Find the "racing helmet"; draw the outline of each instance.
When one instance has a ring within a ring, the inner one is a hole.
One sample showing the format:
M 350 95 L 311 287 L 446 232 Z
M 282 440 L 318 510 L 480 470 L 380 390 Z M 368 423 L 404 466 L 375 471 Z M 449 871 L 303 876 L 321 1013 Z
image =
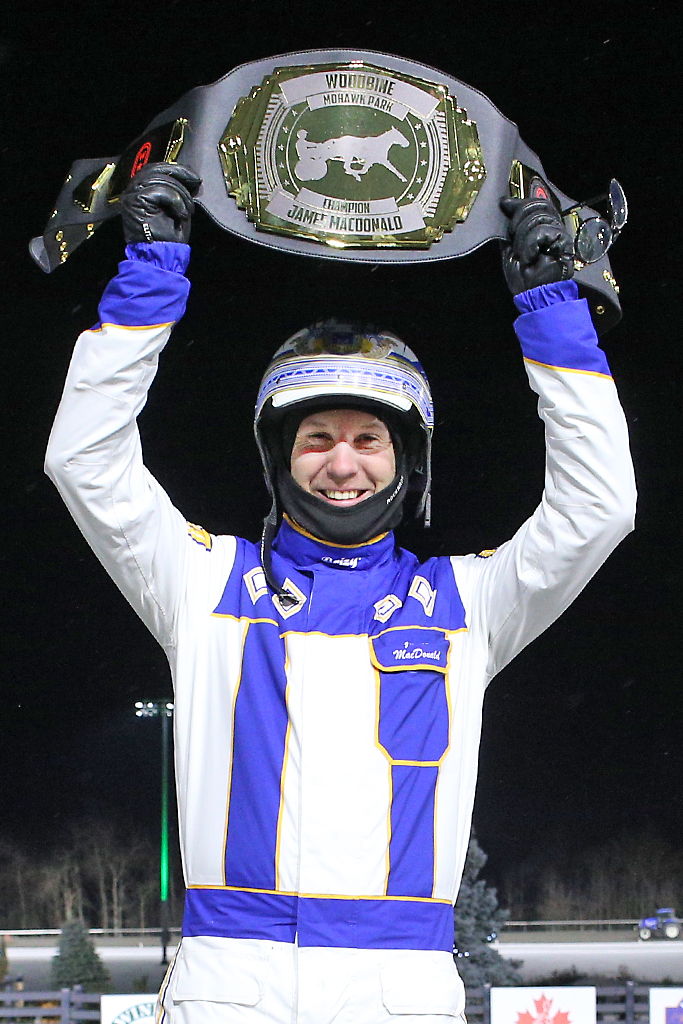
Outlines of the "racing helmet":
M 275 353 L 263 377 L 257 396 L 254 428 L 268 489 L 277 503 L 277 467 L 289 458 L 291 447 L 282 443 L 287 423 L 297 422 L 317 408 L 368 408 L 388 425 L 393 438 L 398 438 L 405 454 L 408 474 L 408 498 L 416 515 L 429 526 L 431 474 L 431 441 L 434 424 L 433 402 L 427 376 L 415 353 L 391 332 L 330 319 L 318 322 L 295 333 Z

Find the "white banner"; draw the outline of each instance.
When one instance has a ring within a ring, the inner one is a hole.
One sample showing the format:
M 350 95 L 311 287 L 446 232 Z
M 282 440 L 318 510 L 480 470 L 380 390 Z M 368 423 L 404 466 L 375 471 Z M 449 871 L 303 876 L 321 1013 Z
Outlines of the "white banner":
M 132 994 L 130 995 L 101 995 L 101 1024 L 153 1024 L 157 994 Z
M 347 91 L 339 93 L 327 92 L 313 96 L 308 99 L 309 110 L 321 109 L 325 107 L 354 106 L 364 106 L 380 110 L 401 121 L 405 120 L 408 113 L 407 107 L 371 93 L 362 93 L 355 91 Z
M 325 197 L 320 197 L 305 188 L 296 198 L 282 190 L 276 189 L 266 207 L 267 212 L 289 223 L 312 229 L 342 235 L 346 234 L 371 237 L 376 235 L 401 234 L 423 229 L 425 224 L 422 208 L 415 202 L 397 208 L 395 213 L 377 214 L 363 210 L 370 203 L 332 200 Z M 302 199 L 302 194 L 307 198 L 315 196 L 316 206 L 308 206 Z M 338 206 L 342 209 L 329 209 Z
M 317 194 L 304 187 L 299 192 L 296 198 L 300 204 L 313 208 L 317 208 L 340 213 L 353 214 L 369 214 L 375 216 L 394 214 L 398 212 L 397 202 L 394 197 L 372 200 L 357 200 L 335 199 Z
M 596 989 L 592 987 L 562 987 L 544 986 L 536 987 L 492 988 L 490 993 L 491 1001 L 491 1024 L 596 1024 Z
M 426 120 L 431 119 L 440 100 L 428 92 L 413 85 L 387 76 L 362 69 L 347 68 L 333 71 L 313 73 L 281 82 L 280 87 L 288 107 L 307 100 L 313 110 L 312 97 L 327 93 L 336 95 L 354 91 L 363 93 L 366 98 L 371 95 L 384 98 L 391 103 L 401 104 Z M 315 107 L 323 106 L 322 101 L 315 100 Z
M 650 1024 L 683 1024 L 683 988 L 665 988 L 650 988 L 649 999 L 649 1016 Z

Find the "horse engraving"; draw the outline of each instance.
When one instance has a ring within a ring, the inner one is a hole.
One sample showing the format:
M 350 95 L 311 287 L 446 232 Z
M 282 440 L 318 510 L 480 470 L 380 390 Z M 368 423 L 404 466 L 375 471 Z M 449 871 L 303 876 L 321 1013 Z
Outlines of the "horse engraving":
M 407 180 L 389 159 L 389 151 L 393 146 L 408 147 L 410 142 L 397 128 L 393 127 L 377 136 L 362 137 L 347 135 L 318 142 L 309 142 L 307 130 L 300 130 L 297 134 L 296 151 L 299 158 L 294 170 L 299 180 L 306 181 L 321 180 L 328 172 L 328 161 L 333 160 L 342 162 L 344 172 L 360 182 L 362 177 L 374 166 L 384 167 L 406 184 Z

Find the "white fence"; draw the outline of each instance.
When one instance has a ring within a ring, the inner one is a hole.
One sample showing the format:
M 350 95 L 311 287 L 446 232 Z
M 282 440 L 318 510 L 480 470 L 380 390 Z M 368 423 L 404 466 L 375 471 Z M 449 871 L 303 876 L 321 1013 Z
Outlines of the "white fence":
M 93 1022 L 100 1024 L 100 994 L 67 989 L 56 991 L 0 991 L 0 1024 L 86 1024 Z M 650 987 L 627 982 L 622 985 L 596 988 L 596 1024 L 610 1024 L 618 1022 L 625 1024 L 657 1024 L 650 1021 L 649 1009 L 650 1001 Z M 468 990 L 466 1014 L 469 1024 L 491 1024 L 491 991 L 489 987 Z

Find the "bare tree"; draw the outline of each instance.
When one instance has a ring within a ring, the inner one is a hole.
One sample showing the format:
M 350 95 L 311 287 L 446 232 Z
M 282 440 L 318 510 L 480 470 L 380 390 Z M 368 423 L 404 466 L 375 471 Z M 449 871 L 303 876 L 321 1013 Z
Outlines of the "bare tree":
M 0 842 L 0 917 L 6 927 L 27 928 L 31 926 L 32 899 L 31 894 L 35 887 L 35 869 L 26 853 L 16 842 L 5 839 Z
M 95 926 L 119 931 L 126 927 L 158 926 L 158 913 L 154 902 L 158 899 L 158 850 L 149 839 L 108 822 L 92 819 L 74 823 L 59 850 L 37 852 L 7 838 L 0 841 L 0 918 L 5 928 L 58 927 L 65 921 L 76 920 Z M 177 895 L 172 888 L 171 897 L 174 901 Z M 172 902 L 171 913 L 176 911 Z
M 538 855 L 510 870 L 505 877 L 503 886 L 505 898 L 513 918 L 551 920 L 637 918 L 661 905 L 676 906 L 676 899 L 683 890 L 683 853 L 677 845 L 648 832 L 623 834 L 598 847 L 579 852 L 560 852 L 547 864 Z
M 73 826 L 71 832 L 72 842 L 81 852 L 83 879 L 95 912 L 95 917 L 100 927 L 118 932 L 139 918 L 141 905 L 145 907 L 155 873 L 155 860 L 151 845 L 146 838 L 132 834 L 105 821 L 81 821 Z
M 47 918 L 51 923 L 76 920 L 84 922 L 84 896 L 80 869 L 75 851 L 65 849 L 42 864 L 39 875 L 40 881 L 37 894 L 43 905 Z

